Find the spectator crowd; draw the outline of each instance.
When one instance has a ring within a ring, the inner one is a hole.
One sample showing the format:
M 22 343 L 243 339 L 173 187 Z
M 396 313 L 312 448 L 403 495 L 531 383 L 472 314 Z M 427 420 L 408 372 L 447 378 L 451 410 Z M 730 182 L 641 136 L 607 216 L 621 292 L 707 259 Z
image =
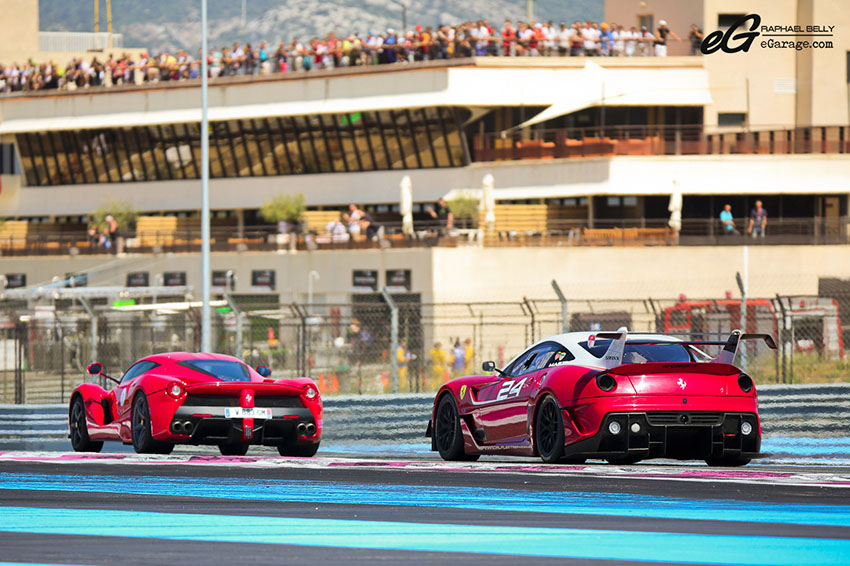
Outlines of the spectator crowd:
M 499 28 L 485 20 L 457 25 L 421 26 L 400 33 L 390 27 L 383 33 L 370 32 L 338 37 L 332 32 L 323 39 L 316 37 L 304 41 L 296 37 L 287 43 L 282 41 L 275 48 L 263 40 L 256 45 L 235 43 L 230 47 L 212 48 L 207 55 L 210 77 L 280 73 L 349 67 L 485 56 L 605 57 L 666 56 L 668 40 L 681 40 L 661 19 L 656 30 L 589 21 L 557 24 L 551 21 L 532 24 L 508 20 Z M 163 51 L 156 55 L 143 52 L 136 61 L 128 55 L 85 58 L 75 58 L 63 66 L 54 61 L 0 64 L 0 92 L 82 88 L 199 79 L 201 70 L 201 51 L 193 55 L 184 49 L 174 53 Z M 703 32 L 693 24 L 688 37 L 691 55 L 698 55 Z

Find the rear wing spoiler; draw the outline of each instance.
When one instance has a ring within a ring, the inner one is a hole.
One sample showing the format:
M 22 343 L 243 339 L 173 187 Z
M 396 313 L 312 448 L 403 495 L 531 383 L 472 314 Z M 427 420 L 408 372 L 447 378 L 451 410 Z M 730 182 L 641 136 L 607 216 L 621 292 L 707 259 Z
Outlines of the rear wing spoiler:
M 777 346 L 772 336 L 768 334 L 749 334 L 743 333 L 739 330 L 733 330 L 730 334 L 722 350 L 711 362 L 731 364 L 735 357 L 739 348 L 741 341 L 746 340 L 763 340 L 768 347 L 775 350 Z
M 723 346 L 721 352 L 710 362 L 732 364 L 742 340 L 763 340 L 770 349 L 778 349 L 772 336 L 768 334 L 743 333 L 739 330 L 733 330 L 726 341 L 678 341 L 674 344 L 697 346 Z M 656 340 L 628 340 L 628 332 L 626 328 L 621 328 L 615 332 L 600 332 L 591 337 L 590 342 L 599 339 L 610 339 L 612 342 L 602 358 L 603 366 L 608 369 L 621 365 L 626 343 L 636 345 L 670 344 L 670 341 Z

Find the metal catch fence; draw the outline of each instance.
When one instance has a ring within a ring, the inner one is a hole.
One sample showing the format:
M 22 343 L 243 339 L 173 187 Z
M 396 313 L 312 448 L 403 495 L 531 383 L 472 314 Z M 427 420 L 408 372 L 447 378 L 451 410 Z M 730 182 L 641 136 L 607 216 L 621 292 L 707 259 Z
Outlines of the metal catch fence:
M 278 295 L 224 296 L 214 302 L 213 350 L 238 356 L 251 365 L 268 365 L 278 377 L 308 376 L 316 380 L 324 395 L 353 395 L 431 392 L 453 377 L 479 372 L 483 361 L 492 360 L 501 367 L 536 340 L 564 331 L 599 331 L 626 327 L 632 332 L 662 333 L 695 340 L 723 340 L 735 328 L 772 335 L 779 346 L 775 351 L 757 342 L 746 342 L 735 361 L 760 383 L 803 383 L 845 380 L 850 373 L 843 351 L 849 333 L 841 326 L 841 307 L 850 308 L 850 296 L 748 298 L 742 319 L 741 299 L 729 298 L 696 300 L 684 299 L 607 300 L 527 299 L 505 302 L 449 303 L 422 303 L 418 294 L 358 294 L 348 303 L 281 303 Z M 197 351 L 200 347 L 200 312 L 195 303 L 154 295 L 139 300 L 139 304 L 75 299 L 22 301 L 0 300 L 0 403 L 66 402 L 75 385 L 89 378 L 83 370 L 93 359 L 102 362 L 110 375 L 118 376 L 137 359 L 161 351 Z M 705 352 L 716 355 L 717 346 L 708 346 Z

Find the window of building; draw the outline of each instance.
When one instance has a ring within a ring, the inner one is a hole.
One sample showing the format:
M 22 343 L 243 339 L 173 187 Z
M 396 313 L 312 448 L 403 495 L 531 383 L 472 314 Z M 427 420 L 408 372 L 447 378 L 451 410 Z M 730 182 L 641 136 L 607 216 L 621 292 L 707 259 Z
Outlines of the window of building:
M 718 126 L 725 127 L 736 127 L 743 126 L 746 121 L 746 113 L 726 113 L 720 112 L 718 115 Z
M 9 175 L 20 175 L 21 169 L 17 157 L 14 144 L 4 143 L 0 145 L 0 174 Z
M 468 113 L 461 109 L 446 107 L 222 121 L 210 123 L 210 173 L 213 178 L 240 177 L 464 166 L 468 161 L 462 124 Z M 13 145 L 0 147 L 0 167 L 8 167 L 10 171 L 24 171 L 28 185 L 41 186 L 87 183 L 114 183 L 200 178 L 200 128 L 198 123 L 178 123 L 139 127 L 17 134 L 21 163 L 17 170 Z

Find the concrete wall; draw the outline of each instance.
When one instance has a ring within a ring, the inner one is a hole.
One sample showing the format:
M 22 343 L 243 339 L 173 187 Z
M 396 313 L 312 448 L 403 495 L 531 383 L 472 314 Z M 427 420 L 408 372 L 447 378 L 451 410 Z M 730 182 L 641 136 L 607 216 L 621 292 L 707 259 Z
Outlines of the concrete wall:
M 383 203 L 399 202 L 401 180 L 405 174 L 411 176 L 414 201 L 421 202 L 432 201 L 454 189 L 481 188 L 484 175 L 491 173 L 495 177 L 496 199 L 552 198 L 593 195 L 670 194 L 676 180 L 683 194 L 767 194 L 812 192 L 826 194 L 842 194 L 850 190 L 850 155 L 842 154 L 778 156 L 756 155 L 625 157 L 476 163 L 464 168 L 455 168 L 222 179 L 211 180 L 211 207 L 215 210 L 257 208 L 277 194 L 304 193 L 308 206 Z M 200 205 L 200 180 L 171 181 L 21 188 L 17 199 L 6 202 L 0 196 L 0 216 L 84 215 L 96 210 L 110 197 L 128 202 L 141 211 L 169 210 L 197 210 Z
M 0 0 L 0 12 L 3 16 L 0 20 L 0 61 L 8 64 L 16 61 L 21 64 L 30 57 L 37 55 L 39 48 L 39 39 L 38 35 L 39 27 L 38 0 Z
M 212 270 L 234 269 L 238 277 L 236 293 L 249 293 L 252 269 L 276 269 L 278 291 L 284 300 L 305 299 L 309 271 L 316 270 L 321 277 L 313 286 L 317 298 L 333 301 L 346 300 L 351 292 L 353 269 L 379 269 L 379 286 L 383 286 L 385 269 L 411 269 L 413 292 L 422 293 L 423 302 L 488 301 L 519 301 L 523 297 L 556 299 L 549 282 L 555 278 L 570 299 L 619 299 L 674 298 L 682 292 L 693 298 L 722 298 L 726 291 L 736 291 L 735 272 L 744 272 L 744 248 L 739 246 L 714 247 L 580 248 L 447 248 L 329 251 L 286 253 L 212 253 Z M 747 247 L 750 290 L 752 296 L 770 297 L 779 294 L 817 294 L 818 277 L 850 277 L 850 246 L 758 246 Z M 90 285 L 124 285 L 128 271 L 149 271 L 152 283 L 155 274 L 167 271 L 187 271 L 187 284 L 200 289 L 200 254 L 168 254 L 152 256 L 46 257 L 31 258 L 3 257 L 2 273 L 27 273 L 30 286 L 49 283 L 55 275 L 88 271 Z

